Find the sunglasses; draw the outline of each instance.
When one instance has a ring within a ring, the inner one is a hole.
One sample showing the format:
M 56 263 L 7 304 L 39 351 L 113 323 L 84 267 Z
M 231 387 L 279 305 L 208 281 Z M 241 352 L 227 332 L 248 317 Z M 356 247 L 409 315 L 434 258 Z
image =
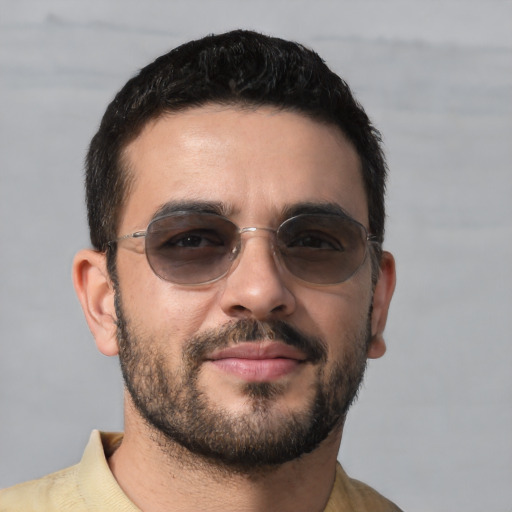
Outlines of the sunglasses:
M 144 237 L 147 260 L 154 273 L 163 280 L 182 285 L 200 285 L 214 282 L 227 275 L 242 250 L 242 235 L 263 232 L 271 235 L 273 252 L 282 266 L 294 276 L 305 282 L 320 285 L 326 285 L 342 283 L 354 275 L 365 261 L 369 243 L 375 243 L 375 237 L 369 234 L 363 225 L 348 217 L 336 214 L 301 214 L 287 219 L 276 229 L 256 227 L 239 227 L 226 218 L 214 213 L 182 211 L 177 211 L 152 220 L 145 231 L 139 231 L 122 236 L 107 245 L 124 244 L 127 249 L 138 250 L 128 245 L 127 241 Z

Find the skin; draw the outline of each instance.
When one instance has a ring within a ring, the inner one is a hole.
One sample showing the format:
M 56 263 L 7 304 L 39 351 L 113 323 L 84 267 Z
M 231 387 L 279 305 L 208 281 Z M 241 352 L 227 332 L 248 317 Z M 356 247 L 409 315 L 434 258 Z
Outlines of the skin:
M 212 105 L 162 117 L 147 124 L 141 134 L 127 146 L 124 155 L 134 179 L 123 210 L 119 235 L 145 229 L 155 212 L 170 200 L 221 201 L 227 208 L 226 216 L 239 226 L 277 227 L 283 220 L 282 209 L 302 202 L 335 203 L 368 228 L 368 211 L 357 152 L 336 127 L 324 125 L 299 114 L 267 108 L 244 110 Z M 338 285 L 313 286 L 298 281 L 278 267 L 272 255 L 267 235 L 246 237 L 243 250 L 230 274 L 215 283 L 191 288 L 163 281 L 152 272 L 143 254 L 123 249 L 118 252 L 117 267 L 124 312 L 134 329 L 155 341 L 170 371 L 179 371 L 181 353 L 186 340 L 197 333 L 241 318 L 284 320 L 300 330 L 324 339 L 329 350 L 325 371 L 353 349 L 354 338 L 364 329 L 372 302 L 371 336 L 366 356 L 377 359 L 386 351 L 382 335 L 396 278 L 392 255 L 384 251 L 379 279 L 373 290 L 369 258 L 352 278 Z M 203 462 L 178 446 L 159 447 L 158 435 L 147 426 L 125 394 L 125 440 L 108 462 L 117 480 L 131 500 L 145 511 L 173 510 L 300 511 L 323 510 L 332 487 L 341 435 L 341 425 L 315 451 L 256 476 L 229 474 Z M 104 255 L 87 249 L 76 256 L 74 264 L 74 284 L 99 350 L 106 355 L 118 354 L 113 287 L 107 273 Z M 221 407 L 234 416 L 252 413 L 243 389 L 243 377 L 210 363 L 202 365 L 198 384 L 213 407 Z M 276 377 L 283 390 L 270 404 L 273 422 L 285 414 L 305 410 L 318 374 L 314 365 L 300 365 Z

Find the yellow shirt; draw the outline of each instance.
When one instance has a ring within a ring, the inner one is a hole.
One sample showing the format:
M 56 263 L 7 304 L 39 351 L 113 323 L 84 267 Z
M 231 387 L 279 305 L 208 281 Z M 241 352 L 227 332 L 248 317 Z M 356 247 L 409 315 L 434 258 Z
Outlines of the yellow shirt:
M 122 433 L 102 433 L 93 431 L 80 463 L 71 467 L 32 481 L 23 483 L 0 491 L 0 512 L 132 512 L 141 512 L 122 491 L 109 468 L 107 460 L 119 445 L 122 439 Z M 400 512 L 399 508 L 375 491 L 361 482 L 349 478 L 339 464 L 334 486 L 325 512 Z

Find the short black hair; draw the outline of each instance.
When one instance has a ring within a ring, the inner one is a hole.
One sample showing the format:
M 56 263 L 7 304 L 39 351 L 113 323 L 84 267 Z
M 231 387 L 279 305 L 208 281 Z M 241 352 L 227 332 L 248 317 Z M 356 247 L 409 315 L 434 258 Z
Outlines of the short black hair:
M 123 164 L 122 153 L 127 144 L 139 134 L 147 122 L 167 112 L 175 112 L 212 103 L 245 107 L 270 106 L 299 113 L 318 121 L 338 127 L 354 146 L 360 159 L 363 180 L 368 202 L 369 228 L 379 243 L 383 241 L 385 213 L 384 196 L 387 171 L 380 134 L 371 123 L 363 108 L 355 99 L 347 83 L 330 70 L 318 54 L 300 44 L 250 31 L 237 30 L 218 35 L 212 35 L 183 44 L 146 66 L 122 88 L 107 108 L 98 131 L 92 139 L 86 159 L 86 195 L 91 242 L 97 250 L 106 251 L 109 241 L 116 239 L 123 203 L 129 188 L 129 173 Z

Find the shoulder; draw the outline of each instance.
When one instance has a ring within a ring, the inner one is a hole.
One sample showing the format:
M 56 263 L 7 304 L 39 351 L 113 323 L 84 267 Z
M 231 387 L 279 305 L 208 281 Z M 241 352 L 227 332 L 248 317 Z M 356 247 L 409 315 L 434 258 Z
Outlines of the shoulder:
M 355 479 L 349 478 L 341 466 L 338 463 L 334 486 L 326 512 L 341 512 L 357 510 L 359 512 L 402 512 L 400 508 L 371 487 L 364 483 Z
M 72 510 L 78 512 L 85 510 L 78 488 L 77 479 L 78 466 L 72 466 L 72 467 L 50 474 L 40 479 L 25 482 L 6 489 L 0 490 L 0 512 L 44 512 L 58 510 Z
M 365 504 L 366 506 L 371 507 L 367 510 L 372 510 L 372 512 L 402 512 L 400 508 L 373 488 L 366 484 L 358 480 L 349 478 L 349 481 L 355 493 Z
M 22 483 L 0 491 L 0 512 L 52 512 L 56 511 L 65 512 L 87 512 L 108 510 L 111 512 L 119 510 L 132 512 L 138 510 L 125 495 L 117 483 L 108 466 L 107 458 L 119 445 L 122 439 L 122 433 L 105 433 L 94 430 L 92 434 L 79 464 L 48 475 L 40 479 Z

